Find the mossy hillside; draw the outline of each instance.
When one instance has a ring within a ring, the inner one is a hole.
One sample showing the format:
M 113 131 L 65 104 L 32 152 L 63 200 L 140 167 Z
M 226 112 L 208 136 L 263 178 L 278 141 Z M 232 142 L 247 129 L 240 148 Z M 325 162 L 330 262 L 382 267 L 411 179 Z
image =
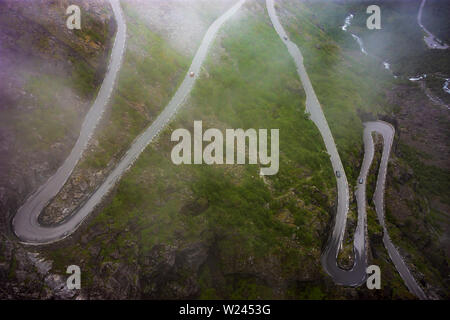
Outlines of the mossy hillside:
M 345 292 L 331 285 L 329 277 L 325 276 L 319 263 L 321 250 L 328 236 L 326 226 L 329 221 L 335 196 L 335 179 L 320 135 L 313 123 L 304 116 L 304 95 L 291 58 L 273 28 L 262 4 L 251 3 L 244 18 L 226 25 L 213 46 L 201 75 L 188 101 L 176 118 L 144 152 L 130 171 L 125 174 L 105 208 L 89 224 L 83 234 L 90 241 L 69 245 L 49 254 L 57 270 L 74 261 L 81 261 L 90 281 L 85 284 L 89 289 L 100 285 L 95 281 L 99 268 L 109 263 L 124 263 L 139 270 L 135 275 L 140 279 L 141 297 L 175 297 L 171 287 L 187 287 L 193 280 L 198 286 L 198 298 L 271 298 L 275 297 L 308 298 L 341 297 Z M 366 79 L 372 74 L 356 61 L 354 65 L 341 55 L 339 46 L 328 37 L 325 31 L 315 32 L 314 23 L 310 23 L 308 34 L 302 34 L 311 41 L 304 53 L 306 65 L 328 118 L 344 163 L 359 162 L 362 145 L 362 126 L 357 114 L 357 109 L 378 111 L 387 107 L 375 92 L 379 88 Z M 259 165 L 237 166 L 173 165 L 170 159 L 171 148 L 170 135 L 173 130 L 182 127 L 192 130 L 193 120 L 203 120 L 203 128 L 280 128 L 280 172 L 275 176 L 259 178 Z M 167 246 L 176 251 L 200 242 L 207 246 L 208 256 L 198 269 L 192 270 L 185 265 L 169 278 L 159 277 L 164 283 L 163 288 L 149 281 L 157 268 L 145 259 L 157 246 Z M 312 18 L 307 16 L 283 23 L 291 30 L 296 30 L 301 22 Z M 350 177 L 356 176 L 359 168 L 350 163 L 347 170 Z M 332 93 L 343 99 L 339 104 L 332 104 Z M 326 51 L 314 53 L 316 41 Z M 356 137 L 351 147 L 345 137 Z M 345 78 L 343 87 L 337 75 Z M 299 43 L 305 40 L 298 34 Z M 319 70 L 328 76 L 321 77 Z
M 339 6 L 355 14 L 350 31 L 355 33 L 363 39 L 366 49 L 369 53 L 382 61 L 388 61 L 394 73 L 405 78 L 414 77 L 424 74 L 429 75 L 425 80 L 427 87 L 431 89 L 434 95 L 438 97 L 446 103 L 450 101 L 449 95 L 443 91 L 444 78 L 448 78 L 450 67 L 449 50 L 433 50 L 428 48 L 423 38 L 425 34 L 416 21 L 420 2 L 382 1 L 378 0 L 371 3 L 379 6 L 381 10 L 382 30 L 369 30 L 366 26 L 366 20 L 369 15 L 365 13 L 368 4 L 352 2 Z M 426 28 L 445 41 L 444 30 L 448 29 L 448 19 L 444 18 L 449 9 L 449 5 L 444 1 L 427 1 L 423 13 L 422 21 Z M 434 13 L 431 19 L 430 13 Z
M 283 1 L 278 7 L 278 11 L 290 37 L 299 47 L 303 54 L 305 66 L 313 85 L 336 142 L 349 182 L 356 181 L 359 172 L 358 168 L 362 151 L 362 134 L 363 128 L 359 113 L 366 112 L 374 114 L 389 112 L 391 107 L 385 100 L 384 90 L 389 84 L 389 75 L 381 69 L 377 61 L 358 53 L 357 55 L 348 55 L 343 50 L 348 44 L 344 33 L 340 28 L 341 23 L 338 22 L 335 14 L 333 19 L 329 17 L 334 11 L 342 12 L 339 6 L 333 3 L 322 4 L 324 9 L 319 8 L 320 3 Z
M 138 12 L 135 6 L 124 2 L 123 7 L 125 17 L 127 21 L 127 32 L 128 36 L 126 50 L 124 55 L 121 69 L 117 77 L 115 89 L 105 112 L 83 156 L 63 189 L 41 215 L 40 220 L 43 224 L 55 221 L 55 215 L 59 219 L 67 218 L 72 212 L 61 215 L 62 208 L 75 207 L 82 203 L 89 194 L 121 157 L 133 141 L 156 117 L 163 107 L 167 104 L 187 71 L 189 61 L 163 41 L 160 36 L 153 32 L 146 26 L 142 12 Z M 88 185 L 81 191 L 86 196 L 78 199 L 73 203 L 74 194 L 81 192 L 73 186 Z M 97 181 L 91 182 L 91 177 L 96 177 Z
M 215 243 L 220 275 L 248 270 L 250 276 L 220 287 L 214 285 L 217 275 L 208 278 L 207 273 L 214 274 L 207 264 L 201 269 L 199 277 L 202 278 L 200 294 L 224 297 L 254 297 L 254 286 L 267 286 L 266 297 L 274 296 L 273 285 L 255 279 L 267 277 L 266 258 L 270 256 L 277 271 L 285 280 L 304 272 L 320 275 L 321 269 L 317 262 L 320 256 L 320 249 L 326 236 L 322 231 L 329 217 L 334 179 L 324 147 L 316 128 L 304 115 L 304 97 L 293 63 L 262 10 L 226 26 L 215 43 L 190 99 L 177 116 L 175 120 L 141 156 L 134 166 L 122 179 L 111 202 L 91 223 L 90 228 L 108 228 L 108 232 L 92 240 L 88 246 L 101 248 L 102 262 L 110 260 L 113 253 L 119 251 L 122 259 L 142 263 L 142 259 L 157 243 L 183 248 L 194 242 Z M 170 142 L 170 134 L 177 127 L 191 128 L 194 120 L 203 120 L 203 127 L 232 128 L 280 128 L 280 172 L 274 177 L 259 178 L 259 165 L 238 166 L 173 165 L 170 159 L 170 151 L 174 144 Z M 54 251 L 50 256 L 61 266 L 75 258 L 89 261 L 90 252 L 78 244 L 70 248 L 71 255 L 62 254 L 68 250 Z M 99 261 L 85 266 L 90 273 L 95 273 Z M 151 284 L 143 283 L 143 295 L 149 295 Z M 255 270 L 250 270 L 249 257 L 255 260 Z M 280 217 L 283 210 L 287 210 L 288 222 Z M 186 277 L 179 273 L 179 280 L 182 284 Z M 126 249 L 131 242 L 134 249 Z

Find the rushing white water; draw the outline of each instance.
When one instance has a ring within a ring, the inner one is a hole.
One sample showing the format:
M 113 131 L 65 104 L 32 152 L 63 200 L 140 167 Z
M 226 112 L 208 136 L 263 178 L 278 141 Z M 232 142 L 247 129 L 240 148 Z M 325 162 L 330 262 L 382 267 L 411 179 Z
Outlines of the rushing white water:
M 443 89 L 446 93 L 450 94 L 450 87 L 449 89 L 450 82 L 450 78 L 445 79 L 446 81 L 444 82 Z
M 424 79 L 428 76 L 425 74 L 415 77 L 412 77 L 408 79 L 411 81 L 419 81 Z
M 366 55 L 368 54 L 364 47 L 364 46 L 363 42 L 361 38 L 352 33 L 352 37 L 356 40 L 359 46 L 362 53 Z
M 437 96 L 434 96 L 429 88 L 427 88 L 425 84 L 422 84 L 422 88 L 424 92 L 431 102 L 432 102 L 437 105 L 445 107 L 450 110 L 450 106 L 445 103 L 442 99 Z M 423 74 L 418 76 L 409 78 L 409 81 L 416 82 L 421 82 L 421 80 L 423 80 L 427 78 L 427 74 Z M 450 94 L 450 87 L 449 89 L 450 82 L 450 78 L 446 78 L 444 84 L 442 88 L 445 92 Z

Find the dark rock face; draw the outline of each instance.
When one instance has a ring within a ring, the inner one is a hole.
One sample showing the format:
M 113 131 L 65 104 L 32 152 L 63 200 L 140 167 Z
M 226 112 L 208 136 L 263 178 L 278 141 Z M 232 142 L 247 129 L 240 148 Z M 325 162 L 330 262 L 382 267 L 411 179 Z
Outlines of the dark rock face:
M 202 242 L 197 242 L 187 246 L 186 248 L 180 249 L 164 245 L 156 245 L 144 259 L 141 271 L 141 276 L 142 298 L 195 298 L 199 293 L 199 289 L 197 281 L 197 274 L 201 265 L 207 260 L 208 247 Z

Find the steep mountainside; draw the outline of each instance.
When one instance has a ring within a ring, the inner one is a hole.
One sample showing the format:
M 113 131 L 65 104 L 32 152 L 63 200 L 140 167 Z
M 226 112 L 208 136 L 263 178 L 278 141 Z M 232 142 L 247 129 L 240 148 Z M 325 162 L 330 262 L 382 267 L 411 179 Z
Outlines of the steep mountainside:
M 105 1 L 21 1 L 1 0 L 0 5 L 0 183 L 0 231 L 2 242 L 0 253 L 0 275 L 2 286 L 1 297 L 51 297 L 58 294 L 44 289 L 41 275 L 37 273 L 27 254 L 23 250 L 7 239 L 13 239 L 10 228 L 10 222 L 17 209 L 27 196 L 39 186 L 59 167 L 70 151 L 79 133 L 82 120 L 93 99 L 105 73 L 111 41 L 115 32 L 115 24 L 109 4 Z M 71 4 L 80 5 L 82 17 L 82 29 L 71 31 L 66 26 L 66 8 Z M 34 284 L 26 286 L 28 280 Z
M 27 247 L 17 243 L 10 229 L 11 218 L 25 198 L 59 167 L 76 139 L 83 118 L 103 78 L 115 29 L 110 7 L 105 1 L 73 1 L 81 6 L 84 21 L 82 31 L 68 31 L 65 25 L 67 1 L 20 2 L 0 0 L 0 185 L 0 284 L 1 298 L 178 299 L 413 299 L 386 251 L 372 201 L 382 141 L 376 136 L 376 155 L 367 180 L 369 263 L 379 265 L 382 271 L 382 290 L 338 286 L 323 270 L 319 259 L 329 236 L 336 208 L 336 177 L 318 129 L 305 113 L 305 93 L 291 57 L 268 17 L 264 0 L 247 0 L 240 10 L 222 27 L 209 50 L 195 86 L 178 113 L 127 172 L 81 227 L 71 236 L 52 245 Z M 356 225 L 356 202 L 354 194 L 363 157 L 363 122 L 380 118 L 395 126 L 396 134 L 390 162 L 386 190 L 386 217 L 390 236 L 429 298 L 449 298 L 449 143 L 447 95 L 438 79 L 449 76 L 449 50 L 429 50 L 415 19 L 420 1 L 373 1 L 382 8 L 383 30 L 368 31 L 365 27 L 366 1 L 278 0 L 274 7 L 289 37 L 303 51 L 304 63 L 334 137 L 350 185 L 350 208 L 343 250 L 339 254 L 338 264 L 349 269 L 353 262 L 353 235 Z M 127 48 L 110 104 L 71 178 L 39 217 L 41 224 L 54 225 L 66 220 L 89 198 L 125 154 L 136 137 L 155 120 L 177 90 L 209 25 L 236 1 L 228 0 L 171 0 L 161 1 L 125 0 L 121 2 L 127 25 Z M 192 131 L 195 120 L 203 120 L 203 128 L 280 129 L 280 162 L 278 175 L 259 177 L 260 165 L 175 165 L 171 160 L 171 133 L 180 127 Z M 67 265 L 77 264 L 82 270 L 82 290 L 75 292 L 63 289 Z M 446 28 L 444 18 L 431 24 L 429 17 L 443 4 L 430 0 L 423 19 L 439 37 Z M 341 28 L 350 13 L 355 16 L 346 30 Z M 419 81 L 408 80 L 424 72 L 430 76 Z

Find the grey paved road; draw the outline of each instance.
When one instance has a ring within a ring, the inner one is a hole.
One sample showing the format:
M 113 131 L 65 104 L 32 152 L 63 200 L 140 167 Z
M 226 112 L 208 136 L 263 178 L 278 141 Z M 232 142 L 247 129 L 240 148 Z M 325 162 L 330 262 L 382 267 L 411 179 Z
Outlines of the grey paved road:
M 446 49 L 450 47 L 444 43 L 437 41 L 437 39 L 432 33 L 428 31 L 422 23 L 422 15 L 423 9 L 426 3 L 426 0 L 422 0 L 418 13 L 417 20 L 419 25 L 427 35 L 424 38 L 424 40 L 427 45 L 430 49 Z
M 41 226 L 38 222 L 38 216 L 47 203 L 55 196 L 65 183 L 79 159 L 84 148 L 93 130 L 101 115 L 99 109 L 103 109 L 113 88 L 115 76 L 120 67 L 120 62 L 123 52 L 126 34 L 125 24 L 118 0 L 111 0 L 117 22 L 118 28 L 110 67 L 96 101 L 87 116 L 81 131 L 79 141 L 69 157 L 57 173 L 44 184 L 36 193 L 32 195 L 18 211 L 13 220 L 13 227 L 16 234 L 23 243 L 39 245 L 51 243 L 62 239 L 73 233 L 100 202 L 138 157 L 146 147 L 160 132 L 178 110 L 193 87 L 210 46 L 221 26 L 236 13 L 246 0 L 240 0 L 220 17 L 213 22 L 207 31 L 195 55 L 189 70 L 182 83 L 169 103 L 151 125 L 139 136 L 135 140 L 125 155 L 101 185 L 70 219 L 57 226 L 51 227 Z M 194 72 L 194 76 L 190 77 L 190 72 Z
M 366 231 L 367 227 L 366 210 L 366 194 L 365 194 L 367 175 L 374 157 L 374 147 L 371 132 L 378 132 L 383 136 L 384 140 L 382 159 L 378 175 L 376 191 L 373 197 L 378 218 L 384 230 L 383 242 L 395 266 L 411 292 L 421 299 L 427 298 L 415 280 L 395 247 L 390 240 L 384 221 L 384 189 L 388 162 L 395 130 L 390 124 L 380 121 L 364 123 L 364 139 L 365 153 L 359 179 L 363 178 L 363 184 L 358 185 L 356 193 L 358 208 L 358 222 L 354 236 L 354 249 L 355 255 L 354 264 L 351 270 L 342 270 L 337 264 L 337 258 L 344 237 L 349 203 L 349 190 L 346 176 L 332 135 L 318 99 L 315 93 L 303 63 L 303 56 L 295 43 L 291 42 L 280 22 L 276 13 L 273 0 L 266 0 L 267 10 L 273 25 L 280 38 L 286 46 L 296 65 L 299 76 L 306 94 L 306 112 L 310 113 L 310 117 L 320 131 L 334 171 L 340 171 L 340 177 L 336 177 L 338 196 L 338 202 L 334 227 L 326 248 L 322 255 L 322 264 L 324 269 L 333 279 L 338 284 L 349 286 L 358 286 L 366 281 L 367 256 Z
M 71 152 L 62 165 L 37 191 L 33 193 L 19 209 L 13 220 L 13 228 L 16 235 L 24 242 L 46 242 L 66 234 L 69 230 L 68 226 L 73 224 L 73 222 L 54 228 L 49 228 L 41 227 L 38 222 L 38 216 L 46 205 L 56 196 L 70 176 L 73 170 L 80 159 L 84 150 L 98 123 L 101 118 L 112 92 L 118 72 L 120 69 L 126 42 L 126 26 L 118 0 L 112 0 L 110 1 L 117 24 L 117 30 L 108 68 L 104 79 L 95 101 L 85 117 L 81 129 L 80 134 Z
M 118 27 L 109 68 L 96 100 L 85 118 L 79 138 L 70 155 L 56 173 L 36 192 L 28 198 L 26 202 L 18 211 L 12 223 L 16 234 L 25 244 L 43 244 L 58 241 L 73 233 L 77 228 L 99 203 L 152 140 L 156 137 L 178 110 L 190 92 L 197 78 L 209 47 L 221 26 L 241 7 L 245 0 L 240 0 L 211 25 L 205 35 L 186 76 L 170 102 L 156 119 L 135 141 L 116 167 L 89 199 L 68 221 L 55 227 L 46 227 L 40 226 L 37 219 L 42 209 L 60 190 L 72 172 L 100 118 L 113 89 L 116 76 L 120 66 L 125 46 L 126 28 L 118 0 L 111 1 Z M 388 160 L 395 130 L 388 124 L 381 121 L 366 123 L 364 132 L 365 154 L 360 176 L 365 182 L 357 188 L 356 194 L 358 205 L 358 223 L 354 238 L 355 256 L 355 263 L 352 270 L 346 271 L 339 268 L 336 261 L 338 252 L 341 247 L 345 230 L 348 208 L 349 194 L 347 178 L 332 135 L 303 63 L 303 58 L 299 49 L 288 37 L 277 17 L 272 0 L 266 0 L 268 12 L 274 28 L 288 49 L 295 63 L 306 94 L 306 111 L 321 133 L 334 170 L 341 172 L 340 177 L 336 178 L 338 190 L 338 204 L 334 228 L 328 245 L 322 257 L 322 263 L 326 271 L 332 276 L 336 283 L 353 286 L 362 284 L 366 277 L 366 246 L 365 242 L 366 224 L 366 210 L 365 183 L 373 157 L 374 149 L 371 132 L 376 131 L 383 135 L 384 141 L 382 160 L 378 176 L 374 200 L 378 218 L 383 227 L 384 233 L 383 241 L 397 269 L 410 290 L 420 298 L 426 298 L 389 238 L 384 222 L 383 196 Z M 190 72 L 195 74 L 192 78 Z
M 387 171 L 389 157 L 395 133 L 393 126 L 388 123 L 380 121 L 365 123 L 364 137 L 365 153 L 369 153 L 373 156 L 374 148 L 372 136 L 371 137 L 372 132 L 377 132 L 383 136 L 383 148 L 382 157 L 378 174 L 376 186 L 373 199 L 378 219 L 383 229 L 383 242 L 388 252 L 390 257 L 396 268 L 409 290 L 420 299 L 427 299 L 427 297 L 412 275 L 400 254 L 390 239 L 385 223 L 384 214 L 384 202 L 385 186 Z M 370 158 L 370 163 L 373 161 Z

